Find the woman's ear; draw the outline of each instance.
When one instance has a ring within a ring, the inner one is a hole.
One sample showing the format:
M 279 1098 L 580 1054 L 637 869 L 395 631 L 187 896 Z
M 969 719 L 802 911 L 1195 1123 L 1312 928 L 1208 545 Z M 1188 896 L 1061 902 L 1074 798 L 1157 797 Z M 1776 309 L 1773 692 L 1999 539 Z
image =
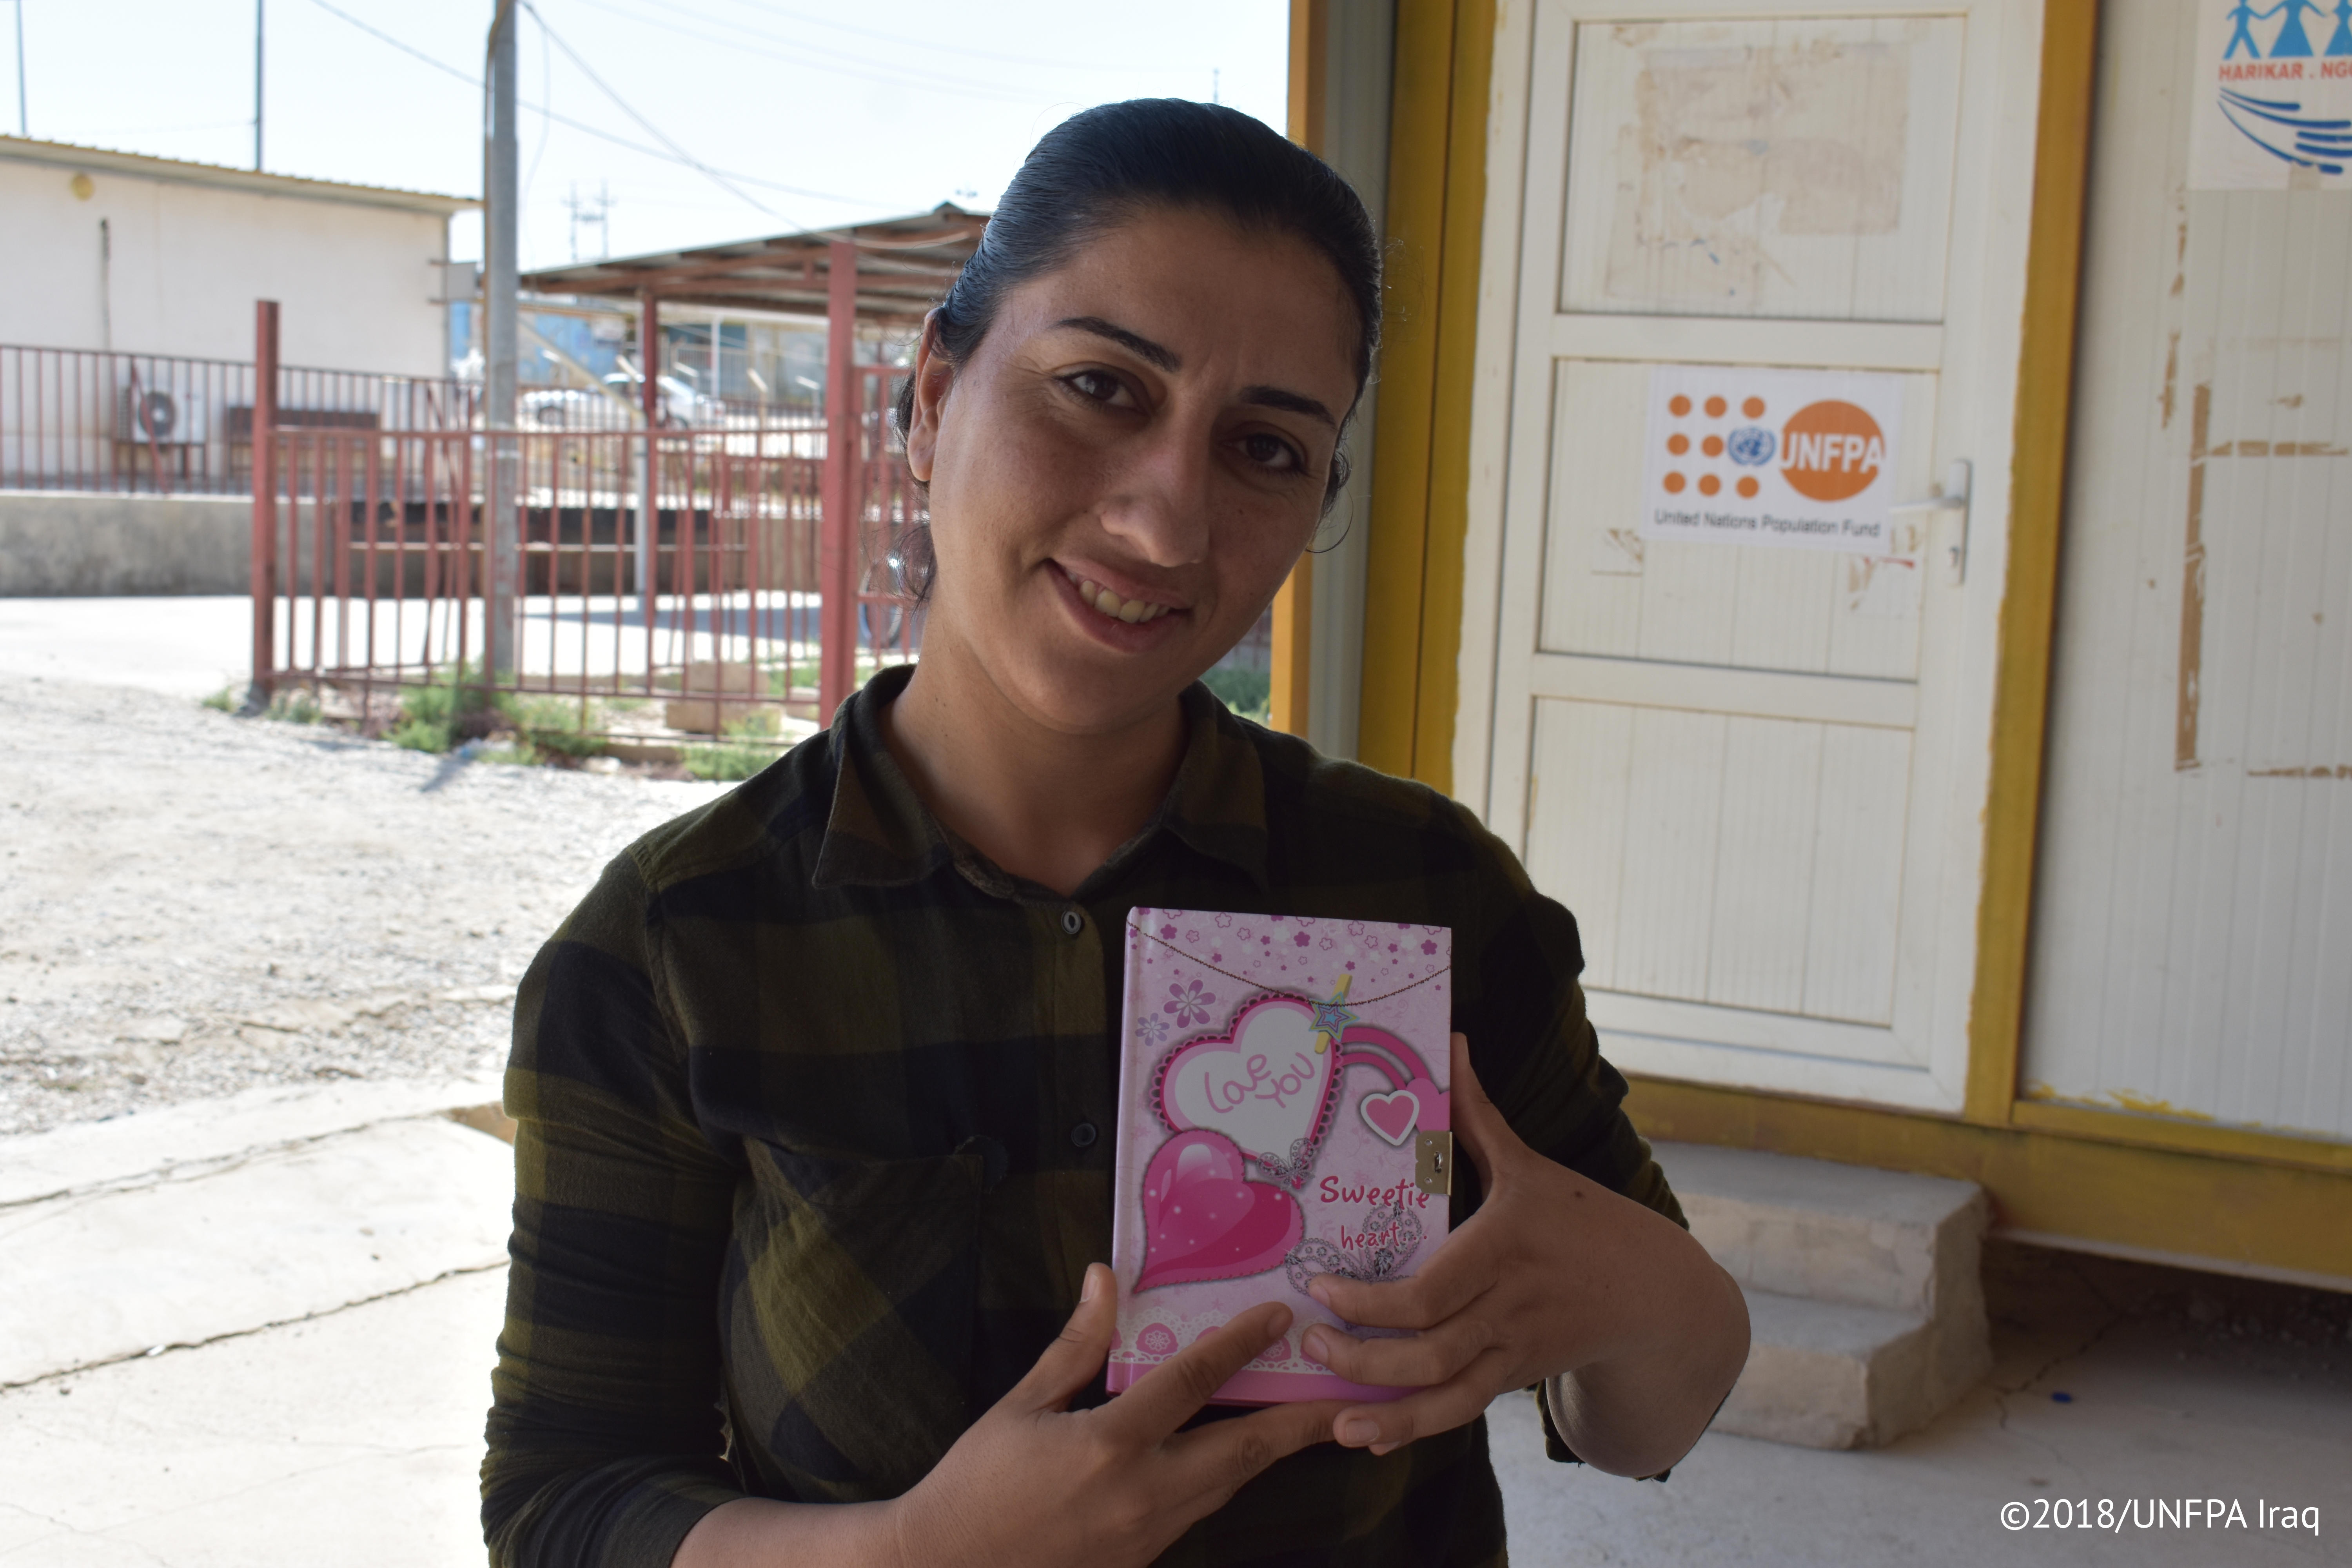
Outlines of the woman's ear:
M 928 485 L 931 479 L 944 404 L 953 383 L 954 367 L 939 347 L 938 313 L 936 310 L 927 315 L 912 373 L 912 407 L 905 439 L 906 458 L 909 471 L 917 481 Z

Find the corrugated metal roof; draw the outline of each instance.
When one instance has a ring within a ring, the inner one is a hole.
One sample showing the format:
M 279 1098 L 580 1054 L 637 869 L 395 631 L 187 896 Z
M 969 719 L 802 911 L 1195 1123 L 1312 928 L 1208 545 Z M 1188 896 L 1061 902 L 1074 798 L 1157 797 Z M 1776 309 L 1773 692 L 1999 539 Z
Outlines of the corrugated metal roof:
M 918 321 L 946 289 L 978 245 L 990 216 L 943 204 L 928 212 L 868 223 L 541 270 L 522 275 L 522 287 L 537 293 L 635 299 L 650 292 L 663 302 L 823 316 L 828 309 L 832 242 L 847 238 L 858 247 L 857 315 L 861 321 L 902 324 Z
M 478 198 L 291 176 L 42 140 L 0 135 L 0 160 L 275 195 L 449 215 L 482 206 Z

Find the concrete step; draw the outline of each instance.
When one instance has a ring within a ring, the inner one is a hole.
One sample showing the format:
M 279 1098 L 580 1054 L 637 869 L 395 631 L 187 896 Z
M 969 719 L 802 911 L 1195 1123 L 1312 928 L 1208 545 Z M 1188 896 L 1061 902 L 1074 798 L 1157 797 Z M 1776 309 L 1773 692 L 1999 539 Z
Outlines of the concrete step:
M 1715 1422 L 1713 1430 L 1818 1448 L 1877 1447 L 1932 1418 L 1936 1382 L 1928 1370 L 1935 1354 L 1935 1325 L 1922 1317 L 1875 1308 L 1811 1300 L 1748 1289 L 1752 1349 L 1743 1374 Z
M 25 1195 L 0 1207 L 0 1387 L 316 1316 L 504 1262 L 512 1187 L 512 1151 L 505 1142 L 451 1119 L 481 1088 L 463 1081 L 436 1087 L 384 1085 L 374 1093 L 297 1096 L 282 1101 L 177 1108 L 0 1144 L 0 1190 Z
M 0 1141 L 0 1209 L 46 1199 L 195 1176 L 251 1156 L 374 1124 L 497 1104 L 502 1092 L 499 1076 L 349 1081 L 327 1085 L 272 1086 Z
M 1717 1430 L 1816 1447 L 1878 1447 L 1924 1425 L 1984 1376 L 1991 1363 L 1979 1258 L 1990 1206 L 1974 1184 L 1736 1149 L 1661 1142 L 1654 1148 L 1702 1245 L 1741 1285 L 1750 1307 L 1752 1348 L 1748 1367 L 1715 1426 Z

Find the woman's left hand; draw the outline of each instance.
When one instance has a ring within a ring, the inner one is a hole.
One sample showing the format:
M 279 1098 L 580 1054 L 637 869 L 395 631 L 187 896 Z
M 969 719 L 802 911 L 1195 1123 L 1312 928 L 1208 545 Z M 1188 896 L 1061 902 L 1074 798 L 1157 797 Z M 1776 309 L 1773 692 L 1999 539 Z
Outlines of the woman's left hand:
M 1650 1475 L 1673 1464 L 1694 1444 L 1743 1367 L 1748 1351 L 1748 1313 L 1736 1282 L 1675 1223 L 1537 1153 L 1516 1135 L 1474 1076 L 1465 1035 L 1452 1035 L 1451 1126 L 1485 1179 L 1485 1202 L 1416 1274 L 1403 1280 L 1367 1284 L 1328 1274 L 1312 1282 L 1312 1296 L 1349 1324 L 1418 1331 L 1416 1337 L 1360 1340 L 1321 1324 L 1307 1333 L 1306 1352 L 1341 1376 L 1360 1384 L 1418 1388 L 1397 1402 L 1351 1406 L 1334 1418 L 1336 1440 L 1383 1455 L 1401 1444 L 1475 1420 L 1496 1395 L 1565 1373 L 1552 1412 L 1564 1437 L 1589 1464 L 1622 1475 Z

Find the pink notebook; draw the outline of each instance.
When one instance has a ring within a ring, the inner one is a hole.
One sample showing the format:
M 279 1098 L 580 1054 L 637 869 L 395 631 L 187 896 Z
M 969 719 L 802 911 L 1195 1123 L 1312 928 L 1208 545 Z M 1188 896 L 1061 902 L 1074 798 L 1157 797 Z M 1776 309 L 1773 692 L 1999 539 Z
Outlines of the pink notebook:
M 1426 1261 L 1448 1234 L 1453 1152 L 1448 1118 L 1451 931 L 1438 926 L 1137 908 L 1128 919 L 1113 1259 L 1121 1302 L 1107 1385 L 1117 1394 L 1182 1347 L 1255 1304 L 1278 1298 L 1296 1314 L 1289 1332 L 1219 1390 L 1216 1403 L 1257 1405 L 1324 1397 L 1385 1400 L 1409 1390 L 1353 1384 L 1305 1358 L 1301 1335 L 1315 1322 L 1339 1323 L 1306 1290 L 1324 1272 L 1370 1280 L 1404 1277 Z

